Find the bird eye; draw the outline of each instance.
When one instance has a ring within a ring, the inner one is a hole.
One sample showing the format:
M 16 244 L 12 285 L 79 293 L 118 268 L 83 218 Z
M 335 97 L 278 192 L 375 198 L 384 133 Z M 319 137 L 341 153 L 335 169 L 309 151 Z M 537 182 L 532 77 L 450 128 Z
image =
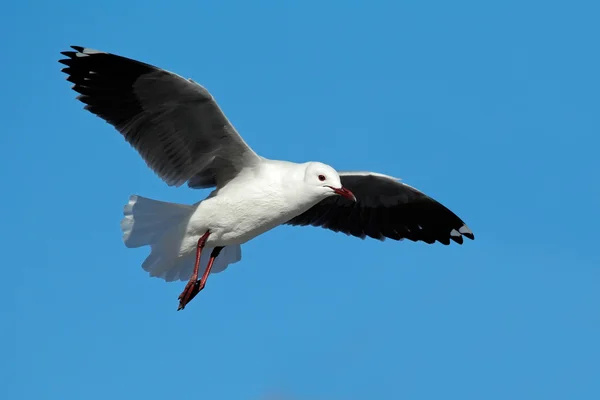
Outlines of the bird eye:
M 326 177 L 323 175 L 319 175 L 318 178 L 320 181 L 325 181 Z

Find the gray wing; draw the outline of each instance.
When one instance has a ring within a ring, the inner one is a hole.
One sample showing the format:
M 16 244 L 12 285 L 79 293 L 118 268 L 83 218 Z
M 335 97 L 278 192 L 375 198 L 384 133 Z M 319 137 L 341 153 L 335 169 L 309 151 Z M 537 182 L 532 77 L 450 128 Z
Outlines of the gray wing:
M 318 226 L 335 231 L 362 238 L 369 236 L 383 241 L 386 237 L 396 240 L 408 239 L 414 241 L 423 241 L 430 244 L 438 241 L 447 245 L 452 241 L 463 244 L 463 236 L 473 240 L 474 235 L 464 222 L 451 211 L 435 200 L 414 188 L 404 184 L 392 177 L 370 172 L 340 172 L 341 183 L 346 188 L 353 192 L 357 199 L 356 203 L 340 196 L 334 196 L 327 198 L 300 215 L 286 223 L 292 225 L 307 225 Z
M 68 76 L 67 80 L 74 83 L 73 90 L 81 94 L 77 98 L 86 105 L 86 109 L 114 126 L 139 153 L 151 169 L 170 186 L 179 186 L 186 182 L 192 188 L 205 188 L 221 185 L 234 176 L 242 169 L 259 161 L 260 157 L 246 144 L 228 120 L 208 91 L 193 81 L 154 66 L 116 55 L 72 45 L 73 51 L 62 52 L 67 58 L 58 61 L 68 67 L 62 69 Z

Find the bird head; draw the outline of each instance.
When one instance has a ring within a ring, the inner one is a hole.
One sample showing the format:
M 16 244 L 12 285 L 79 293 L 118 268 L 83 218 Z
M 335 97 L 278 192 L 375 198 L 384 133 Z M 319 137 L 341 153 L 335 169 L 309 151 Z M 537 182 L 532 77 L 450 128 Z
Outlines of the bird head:
M 306 164 L 304 182 L 315 195 L 322 198 L 338 195 L 353 201 L 357 201 L 353 193 L 342 185 L 340 177 L 337 171 L 330 166 L 319 162 L 310 162 Z

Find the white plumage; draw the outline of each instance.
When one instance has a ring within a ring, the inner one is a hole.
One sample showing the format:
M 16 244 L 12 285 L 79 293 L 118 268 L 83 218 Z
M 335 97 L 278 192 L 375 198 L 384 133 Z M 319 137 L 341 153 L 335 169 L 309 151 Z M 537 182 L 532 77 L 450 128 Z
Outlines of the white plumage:
M 151 276 L 161 278 L 169 282 L 178 280 L 187 281 L 192 274 L 195 256 L 194 251 L 182 251 L 181 244 L 188 229 L 189 220 L 196 208 L 196 205 L 192 206 L 154 200 L 133 194 L 124 208 L 124 217 L 121 222 L 124 243 L 128 248 L 140 247 L 148 245 L 151 247 L 151 252 L 142 265 L 143 269 L 147 271 Z M 228 265 L 241 261 L 241 245 L 226 246 L 215 261 L 211 273 L 218 273 L 224 271 Z M 201 271 L 206 268 L 212 249 L 208 247 L 202 254 L 200 263 Z

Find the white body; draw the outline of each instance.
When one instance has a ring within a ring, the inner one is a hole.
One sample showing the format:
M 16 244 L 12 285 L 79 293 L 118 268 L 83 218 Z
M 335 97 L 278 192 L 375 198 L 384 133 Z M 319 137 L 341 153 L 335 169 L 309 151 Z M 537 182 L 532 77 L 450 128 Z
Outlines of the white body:
M 245 169 L 222 187 L 215 190 L 205 199 L 193 205 L 185 205 L 158 201 L 132 195 L 124 211 L 125 216 L 121 223 L 124 242 L 129 247 L 151 246 L 152 250 L 142 267 L 152 275 L 169 281 L 178 280 L 188 280 L 192 273 L 198 240 L 206 231 L 210 232 L 201 260 L 201 271 L 205 270 L 212 248 L 220 246 L 225 247 L 214 263 L 213 272 L 221 272 L 229 265 L 242 259 L 240 245 L 304 212 L 321 200 L 332 194 L 331 190 L 322 190 L 322 185 L 317 186 L 319 190 L 306 190 L 314 186 L 309 179 L 319 171 L 328 175 L 336 187 L 340 186 L 338 175 L 332 168 L 320 163 L 297 164 L 283 161 L 265 160 L 252 168 Z
M 252 168 L 246 169 L 223 187 L 212 192 L 208 198 L 198 203 L 188 225 L 187 241 L 192 242 L 184 244 L 184 252 L 189 251 L 188 246 L 195 247 L 198 238 L 207 231 L 211 232 L 206 245 L 212 247 L 242 244 L 306 211 L 324 197 L 318 196 L 307 196 L 298 184 L 303 182 L 304 170 L 298 167 L 302 165 L 287 162 L 270 160 Z

